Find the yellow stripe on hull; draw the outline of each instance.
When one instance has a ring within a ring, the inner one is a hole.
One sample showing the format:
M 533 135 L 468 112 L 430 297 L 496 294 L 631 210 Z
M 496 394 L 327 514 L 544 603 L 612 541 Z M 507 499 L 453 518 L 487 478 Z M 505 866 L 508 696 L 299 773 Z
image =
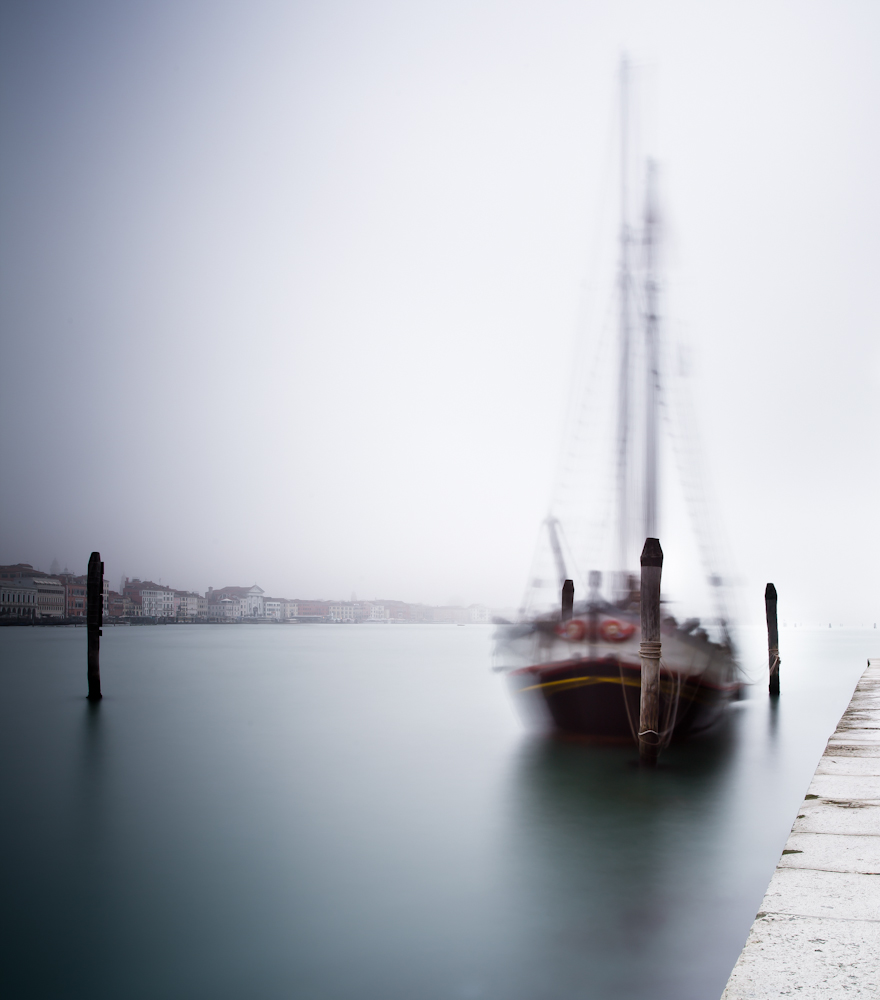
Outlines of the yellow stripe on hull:
M 640 679 L 590 675 L 583 677 L 565 679 L 541 683 L 518 689 L 520 693 L 528 691 L 565 687 L 567 689 L 605 683 L 641 688 Z
M 517 693 L 542 690 L 551 695 L 562 691 L 600 684 L 611 684 L 640 689 L 641 685 L 640 678 L 636 678 L 591 675 L 574 678 L 570 678 L 545 682 L 517 689 Z M 706 700 L 706 695 L 698 686 L 697 690 L 685 691 L 684 684 L 680 687 L 667 680 L 660 680 L 660 692 L 668 696 L 678 694 L 690 701 L 696 700 L 701 701 Z

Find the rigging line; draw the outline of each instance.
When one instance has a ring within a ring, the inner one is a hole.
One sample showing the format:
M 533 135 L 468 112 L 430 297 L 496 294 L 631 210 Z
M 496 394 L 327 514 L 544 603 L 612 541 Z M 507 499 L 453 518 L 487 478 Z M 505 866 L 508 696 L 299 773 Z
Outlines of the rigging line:
M 570 562 L 573 570 L 572 577 L 576 577 L 581 586 L 586 589 L 587 582 L 580 570 L 578 566 L 574 551 L 568 540 L 567 535 L 561 522 L 557 520 L 557 526 L 562 539 L 568 552 Z
M 604 341 L 609 325 L 609 314 L 614 305 L 615 296 L 606 292 L 607 298 L 604 310 L 602 310 L 599 294 L 593 295 L 593 303 L 588 311 L 585 303 L 578 308 L 582 314 L 576 320 L 574 343 L 570 358 L 571 379 L 569 383 L 564 416 L 566 428 L 571 425 L 581 407 L 585 386 L 584 372 L 591 364 L 591 375 L 594 373 L 601 350 L 597 352 L 594 341 L 595 330 L 599 331 L 600 348 L 604 349 Z M 596 322 L 596 313 L 599 313 L 600 321 Z
M 584 558 L 588 567 L 608 565 L 596 557 L 600 548 L 609 542 L 609 526 L 613 520 L 615 509 L 615 491 L 613 487 L 613 478 L 594 475 L 591 480 L 594 511 L 587 520 L 574 518 L 573 524 L 578 528 L 577 537 L 579 542 L 575 545 L 570 533 L 572 524 L 566 519 L 568 526 L 568 543 L 573 551 L 581 554 L 577 561 L 584 566 Z M 560 489 L 557 493 L 556 505 L 558 510 L 565 507 L 560 483 Z M 613 466 L 614 456 L 613 450 L 608 450 L 606 458 Z
M 611 312 L 615 304 L 614 297 L 609 296 L 605 319 L 600 328 L 598 349 L 593 358 L 591 369 L 586 380 L 573 378 L 570 389 L 571 403 L 566 420 L 566 426 L 551 490 L 551 508 L 555 506 L 563 477 L 563 469 L 566 463 L 572 460 L 575 451 L 573 444 L 577 434 L 587 423 L 587 411 L 594 402 L 596 394 L 594 390 L 611 340 Z M 579 389 L 576 383 L 580 383 Z
M 702 461 L 702 451 L 694 408 L 688 390 L 681 377 L 675 380 L 675 392 L 672 378 L 659 377 L 669 366 L 668 351 L 660 350 L 658 354 L 658 398 L 670 439 L 692 526 L 696 536 L 702 565 L 711 586 L 712 600 L 725 640 L 733 646 L 730 630 L 731 618 L 729 602 L 732 595 L 721 568 L 729 564 L 729 559 L 723 556 L 724 545 L 718 525 L 709 516 L 711 493 Z
M 532 603 L 532 595 L 534 590 L 533 581 L 535 578 L 537 565 L 541 542 L 541 537 L 543 526 L 543 522 L 535 539 L 532 559 L 530 563 L 529 575 L 520 608 L 520 615 L 526 615 L 531 611 Z
M 566 444 L 568 439 L 585 422 L 584 411 L 587 402 L 594 396 L 592 391 L 600 369 L 605 362 L 605 358 L 610 340 L 610 313 L 614 303 L 610 303 L 606 310 L 605 321 L 601 324 L 598 348 L 594 355 L 591 368 L 586 378 L 580 378 L 580 371 L 574 370 L 571 387 L 572 402 L 566 420 L 566 434 L 564 440 Z
M 616 96 L 607 109 L 606 127 L 603 157 L 601 163 L 600 182 L 594 193 L 596 200 L 592 207 L 593 225 L 587 229 L 593 236 L 587 257 L 586 274 L 596 276 L 600 274 L 599 261 L 606 251 L 606 232 L 612 201 L 602 193 L 609 190 L 611 186 L 610 178 L 616 161 L 617 101 Z M 585 304 L 586 295 L 582 295 L 579 313 L 580 318 L 575 330 L 576 338 L 576 351 L 574 362 L 576 368 L 580 369 L 586 355 L 584 328 L 589 325 L 585 318 L 587 311 Z M 596 290 L 606 290 L 607 286 L 604 280 L 588 283 L 584 281 L 584 286 Z M 594 300 L 598 299 L 599 295 L 594 295 Z
M 638 276 L 638 269 L 631 269 L 629 277 L 631 285 L 629 294 L 634 305 L 637 319 L 643 322 L 647 319 L 648 311 L 642 286 L 640 282 L 636 280 Z
M 639 740 L 637 727 L 633 722 L 627 697 L 626 685 L 624 682 L 622 661 L 619 656 L 617 659 L 621 683 L 621 691 L 628 722 L 633 740 L 638 745 Z
M 679 673 L 672 673 L 661 658 L 659 665 L 661 673 L 665 667 L 667 675 L 673 682 L 672 686 L 674 693 L 668 698 L 664 716 L 664 720 L 659 737 L 661 749 L 665 749 L 670 744 L 677 720 L 681 701 L 681 691 L 683 683 L 683 676 Z
M 629 69 L 628 62 L 626 58 L 621 60 L 619 104 L 620 126 L 620 228 L 618 292 L 619 317 L 618 340 L 619 348 L 616 481 L 618 517 L 616 527 L 617 549 L 614 568 L 617 576 L 615 588 L 623 592 L 627 558 L 627 516 L 629 501 L 628 460 L 630 432 L 630 398 L 631 364 L 630 355 L 631 329 L 630 252 L 632 241 L 632 232 L 629 222 L 629 174 L 630 130 Z
M 556 471 L 550 492 L 550 509 L 555 510 L 562 505 L 562 497 L 575 473 L 573 452 L 575 443 L 581 443 L 579 433 L 582 427 L 594 424 L 595 387 L 610 341 L 610 316 L 618 298 L 615 290 L 609 295 L 604 320 L 599 324 L 598 350 L 593 354 L 591 370 L 586 380 L 579 377 L 586 365 L 587 353 L 587 331 L 591 325 L 587 321 L 587 295 L 583 289 L 580 301 L 580 319 L 576 328 L 576 347 L 561 445 Z M 616 96 L 608 112 L 599 192 L 608 190 L 612 171 L 616 160 L 618 127 L 623 123 L 617 118 L 623 107 Z M 588 256 L 589 261 L 588 274 L 599 275 L 600 254 L 604 254 L 605 231 L 611 200 L 599 194 L 593 210 L 594 221 L 592 246 Z M 627 71 L 624 63 L 622 70 L 622 85 L 626 84 Z M 596 289 L 606 287 L 603 281 L 593 283 Z M 594 293 L 590 297 L 594 303 L 600 297 Z
M 661 406 L 668 429 L 693 528 L 696 535 L 703 569 L 711 583 L 712 601 L 726 640 L 731 641 L 729 630 L 730 619 L 724 575 L 720 574 L 720 561 L 717 542 L 712 539 L 717 534 L 708 520 L 709 491 L 704 478 L 690 469 L 689 465 L 699 462 L 701 450 L 694 417 L 688 406 L 689 400 L 682 400 L 687 390 L 678 385 L 678 392 L 674 397 L 662 383 L 659 391 Z M 691 464 L 687 460 L 687 451 L 691 453 Z

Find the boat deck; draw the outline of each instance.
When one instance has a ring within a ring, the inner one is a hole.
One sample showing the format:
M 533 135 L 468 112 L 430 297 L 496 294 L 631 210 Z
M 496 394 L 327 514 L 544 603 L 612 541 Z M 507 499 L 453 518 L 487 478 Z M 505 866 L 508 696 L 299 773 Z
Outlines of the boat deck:
M 880 659 L 872 659 L 856 688 L 852 700 L 827 745 L 744 948 L 722 995 L 722 1000 L 758 1000 L 788 996 L 811 998 L 880 997 Z

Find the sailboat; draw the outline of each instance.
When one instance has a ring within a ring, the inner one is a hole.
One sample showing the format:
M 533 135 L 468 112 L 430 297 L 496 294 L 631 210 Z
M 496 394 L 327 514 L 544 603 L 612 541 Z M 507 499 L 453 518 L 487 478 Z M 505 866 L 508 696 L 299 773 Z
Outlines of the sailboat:
M 586 598 L 576 601 L 561 545 L 562 523 L 552 513 L 544 523 L 561 590 L 556 609 L 526 616 L 518 623 L 499 623 L 495 638 L 495 669 L 506 673 L 515 700 L 528 721 L 599 742 L 637 742 L 641 678 L 639 584 L 633 569 L 636 539 L 657 538 L 659 514 L 659 406 L 662 392 L 660 359 L 657 254 L 659 236 L 655 168 L 649 161 L 645 174 L 645 199 L 639 227 L 630 225 L 627 189 L 629 176 L 627 120 L 628 69 L 625 60 L 621 68 L 621 218 L 619 227 L 615 471 L 615 569 L 609 574 L 591 570 Z M 731 701 L 740 696 L 743 684 L 725 611 L 705 625 L 696 617 L 678 621 L 665 606 L 661 626 L 660 697 L 660 743 L 706 731 L 718 721 Z M 719 587 L 721 577 L 711 571 L 709 585 Z

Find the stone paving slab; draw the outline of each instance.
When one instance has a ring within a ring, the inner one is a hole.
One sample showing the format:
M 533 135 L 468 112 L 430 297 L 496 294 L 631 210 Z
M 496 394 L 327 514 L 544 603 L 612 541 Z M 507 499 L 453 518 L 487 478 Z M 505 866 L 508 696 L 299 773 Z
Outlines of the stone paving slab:
M 785 852 L 779 862 L 779 868 L 801 868 L 827 871 L 871 873 L 880 875 L 880 836 L 872 837 L 806 833 L 792 833 L 786 845 Z
M 838 743 L 857 743 L 880 744 L 880 727 L 876 728 L 868 728 L 846 727 L 848 728 L 838 730 L 834 737 L 829 741 L 829 745 L 833 747 Z
M 839 920 L 867 920 L 880 922 L 880 876 L 872 876 L 860 873 L 840 872 L 811 869 L 778 868 L 771 881 L 762 904 L 762 912 L 800 916 L 827 917 Z
M 823 798 L 833 797 L 835 799 L 845 798 L 851 800 L 869 800 L 876 799 L 878 795 L 878 784 L 877 775 L 853 775 L 837 773 L 833 774 L 821 774 L 817 773 L 812 780 L 808 794 Z
M 847 756 L 866 757 L 880 757 L 880 745 L 876 744 L 851 744 L 844 740 L 834 742 L 833 747 L 829 742 L 829 750 L 834 756 L 841 757 Z
M 859 835 L 880 835 L 880 798 L 872 800 L 860 799 L 850 799 L 842 796 L 839 800 L 828 797 L 802 803 L 799 813 L 792 828 L 793 832 Z
M 831 738 L 793 825 L 792 832 L 739 959 L 730 976 L 721 1000 L 768 1000 L 780 997 L 823 998 L 880 997 L 880 659 L 869 661 L 848 708 Z
M 880 699 L 872 697 L 871 700 L 861 701 L 851 707 L 846 729 L 859 728 L 864 728 L 870 730 L 874 730 L 878 728 L 876 724 L 877 712 L 880 707 Z
M 819 998 L 871 998 L 875 1000 L 880 993 L 880 977 L 875 956 L 880 952 L 880 922 L 848 920 L 834 922 L 821 918 L 760 914 L 751 929 L 745 948 L 722 996 L 722 1000 L 765 1000 L 782 997 Z
M 829 752 L 821 758 L 815 775 L 832 774 L 857 775 L 871 775 L 880 777 L 880 756 L 848 756 L 844 757 L 832 756 Z

